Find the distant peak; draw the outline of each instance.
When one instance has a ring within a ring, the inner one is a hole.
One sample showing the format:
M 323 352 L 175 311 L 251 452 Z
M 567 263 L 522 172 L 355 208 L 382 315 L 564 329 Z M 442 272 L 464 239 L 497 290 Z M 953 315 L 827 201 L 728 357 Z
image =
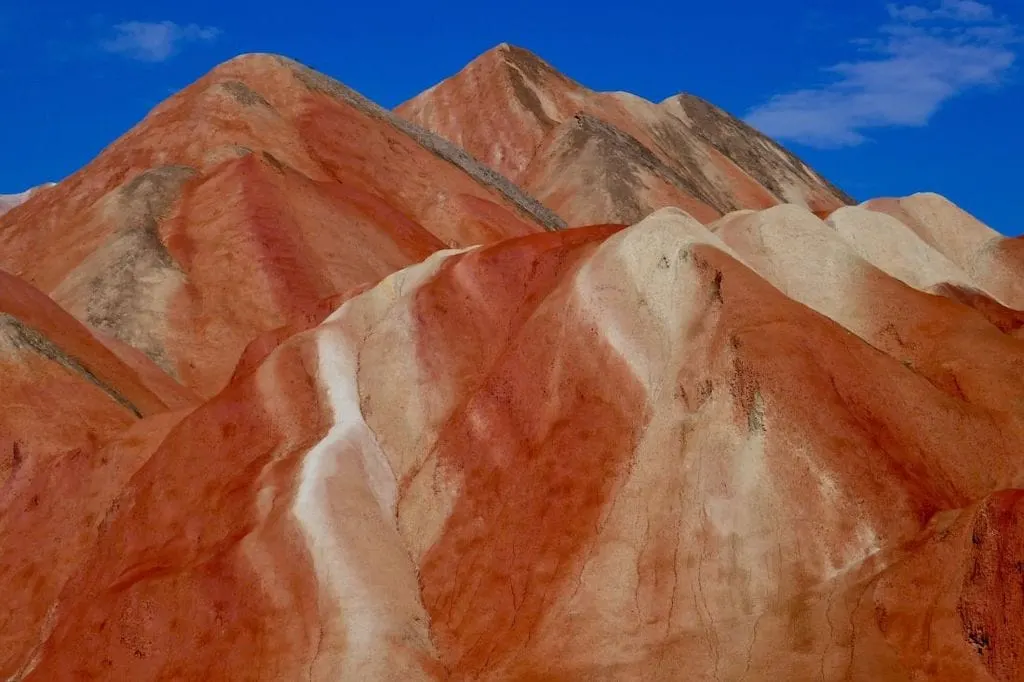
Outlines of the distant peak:
M 505 42 L 503 42 L 479 56 L 474 63 L 484 63 L 497 62 L 507 64 L 515 67 L 534 80 L 542 80 L 544 76 L 553 77 L 566 80 L 570 80 L 547 62 L 530 50 Z
M 218 73 L 225 70 L 236 70 L 240 67 L 245 70 L 262 70 L 289 66 L 297 62 L 286 56 L 273 53 L 252 52 L 237 55 L 219 64 L 212 69 L 211 73 Z
M 667 106 L 676 105 L 686 112 L 691 112 L 701 114 L 734 117 L 723 109 L 707 100 L 691 93 L 681 92 L 665 99 L 660 102 L 660 106 Z

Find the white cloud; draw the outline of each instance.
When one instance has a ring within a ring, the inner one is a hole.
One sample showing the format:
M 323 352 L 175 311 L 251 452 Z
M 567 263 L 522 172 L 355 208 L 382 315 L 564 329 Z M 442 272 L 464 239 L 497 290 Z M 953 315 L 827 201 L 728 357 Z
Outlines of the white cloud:
M 171 21 L 153 22 L 130 21 L 114 25 L 114 37 L 100 44 L 104 50 L 142 61 L 153 62 L 163 62 L 178 52 L 182 44 L 197 42 L 211 42 L 220 35 L 220 29 L 192 24 L 180 25 Z
M 971 0 L 942 0 L 929 8 L 916 5 L 888 5 L 890 21 L 879 27 L 876 38 L 853 41 L 865 55 L 863 59 L 839 63 L 824 70 L 832 76 L 831 82 L 820 87 L 803 89 L 777 95 L 748 112 L 746 121 L 768 135 L 821 148 L 851 147 L 867 140 L 864 131 L 874 128 L 925 125 L 944 102 L 974 87 L 999 85 L 1016 59 L 1013 47 L 1018 41 L 1017 28 L 995 14 L 990 6 Z

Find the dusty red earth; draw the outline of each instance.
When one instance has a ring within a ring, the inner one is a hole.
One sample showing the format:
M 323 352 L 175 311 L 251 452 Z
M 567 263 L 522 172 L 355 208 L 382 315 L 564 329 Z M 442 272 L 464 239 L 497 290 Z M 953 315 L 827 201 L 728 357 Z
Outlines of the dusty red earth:
M 676 205 L 706 224 L 729 211 L 745 208 L 764 208 L 783 202 L 805 206 L 822 215 L 853 201 L 781 146 L 710 103 L 690 95 L 680 95 L 656 104 L 630 94 L 595 92 L 563 75 L 533 53 L 504 43 L 477 58 L 459 73 L 399 106 L 395 112 L 466 148 L 474 156 L 516 182 L 573 225 L 607 222 L 635 222 L 658 208 Z
M 231 61 L 170 100 L 81 172 L 0 217 L 0 257 L 15 273 L 0 272 L 0 553 L 0 679 L 24 682 L 63 680 L 606 680 L 1011 682 L 1024 679 L 1024 357 L 1021 249 L 939 196 L 923 195 L 828 208 L 753 201 L 720 217 L 667 183 L 604 201 L 593 214 L 626 215 L 644 202 L 677 202 L 638 221 L 610 220 L 566 229 L 527 195 L 462 154 L 293 62 L 265 55 Z M 590 137 L 574 161 L 594 170 L 605 142 Z M 548 206 L 587 208 L 563 182 Z M 568 114 L 580 131 L 607 125 L 597 116 Z
M 51 295 L 59 304 L 92 326 L 139 349 L 179 381 L 208 397 L 223 387 L 242 348 L 255 336 L 311 308 L 321 299 L 419 261 L 439 248 L 464 246 L 561 227 L 562 223 L 503 179 L 480 167 L 462 152 L 394 117 L 336 82 L 287 60 L 269 55 L 247 55 L 228 62 L 164 103 L 81 171 L 0 217 L 0 265 Z

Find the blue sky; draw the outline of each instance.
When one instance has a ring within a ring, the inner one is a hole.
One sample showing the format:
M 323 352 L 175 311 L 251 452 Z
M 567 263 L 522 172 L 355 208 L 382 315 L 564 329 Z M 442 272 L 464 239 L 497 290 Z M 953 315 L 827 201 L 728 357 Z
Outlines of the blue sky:
M 393 106 L 458 70 L 474 56 L 503 41 L 531 49 L 573 78 L 595 89 L 629 91 L 656 101 L 683 90 L 704 97 L 774 135 L 858 199 L 928 190 L 942 193 L 1005 234 L 1024 233 L 1024 194 L 1018 186 L 1024 149 L 1020 120 L 1024 98 L 1024 78 L 1018 57 L 1023 48 L 1024 4 L 1016 0 L 914 0 L 896 3 L 872 0 L 807 0 L 624 3 L 537 1 L 498 3 L 476 0 L 442 3 L 406 2 L 211 2 L 207 1 L 82 3 L 54 0 L 44 3 L 0 3 L 0 89 L 6 104 L 0 110 L 0 194 L 70 175 L 138 121 L 161 100 L 237 53 L 261 51 L 285 54 L 332 75 L 384 105 Z

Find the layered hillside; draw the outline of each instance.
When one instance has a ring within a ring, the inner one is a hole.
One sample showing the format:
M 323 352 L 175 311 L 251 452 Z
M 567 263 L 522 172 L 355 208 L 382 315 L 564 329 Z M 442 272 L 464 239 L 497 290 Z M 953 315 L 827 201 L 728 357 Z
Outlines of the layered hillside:
M 680 95 L 656 104 L 630 94 L 595 92 L 559 73 L 543 60 L 524 49 L 504 44 L 478 57 L 459 73 L 398 107 L 395 112 L 466 148 L 474 156 L 519 184 L 573 225 L 609 222 L 633 223 L 659 207 L 680 206 L 705 223 L 733 210 L 765 208 L 780 203 L 800 204 L 823 216 L 853 200 L 779 145 L 712 104 L 690 95 Z
M 270 55 L 247 55 L 224 64 L 160 106 L 80 172 L 0 217 L 0 266 L 45 291 L 80 320 L 144 352 L 171 376 L 208 397 L 224 386 L 244 345 L 258 334 L 317 308 L 319 300 L 419 261 L 440 248 L 469 245 L 561 227 L 565 224 L 505 179 L 478 164 L 463 151 L 396 117 L 336 82 L 294 62 Z
M 1019 680 L 1022 637 L 1024 434 L 1024 346 L 969 305 L 921 291 L 945 254 L 905 238 L 887 263 L 862 251 L 836 225 L 853 221 L 881 233 L 889 219 L 857 208 L 827 224 L 797 206 L 731 215 L 708 229 L 686 214 L 668 208 L 629 228 L 595 227 L 510 239 L 488 247 L 441 252 L 344 301 L 323 323 L 275 344 L 222 393 L 172 426 L 165 417 L 115 447 L 121 459 L 144 463 L 118 495 L 104 488 L 109 511 L 64 584 L 7 643 L 3 671 L 23 679 L 239 679 L 258 669 L 265 679 L 437 680 L 630 679 Z M 952 269 L 960 285 L 995 303 L 977 282 Z M 886 273 L 899 268 L 923 274 L 911 284 Z
M 680 98 L 658 105 L 591 93 L 565 78 L 518 63 L 543 111 L 608 100 L 690 121 L 692 144 L 744 168 L 742 176 L 717 176 L 645 138 L 645 126 L 579 109 L 549 129 L 526 156 L 529 116 L 495 130 L 493 164 L 525 184 L 543 176 L 558 184 L 544 201 L 604 219 L 571 229 L 527 193 L 465 152 L 297 63 L 266 54 L 229 61 L 161 106 L 82 171 L 0 217 L 0 317 L 0 602 L 0 679 L 22 682 L 62 680 L 431 680 L 703 680 L 718 682 L 1008 682 L 1024 679 L 1024 255 L 1019 247 L 936 194 L 847 204 L 782 200 L 800 163 L 696 100 Z M 680 187 L 699 178 L 740 208 L 717 208 Z M 477 62 L 454 81 L 487 86 Z M 569 163 L 546 176 L 534 151 Z M 615 220 L 662 202 L 672 205 L 635 220 Z M 462 106 L 485 122 L 498 108 Z M 809 174 L 808 193 L 831 187 Z

